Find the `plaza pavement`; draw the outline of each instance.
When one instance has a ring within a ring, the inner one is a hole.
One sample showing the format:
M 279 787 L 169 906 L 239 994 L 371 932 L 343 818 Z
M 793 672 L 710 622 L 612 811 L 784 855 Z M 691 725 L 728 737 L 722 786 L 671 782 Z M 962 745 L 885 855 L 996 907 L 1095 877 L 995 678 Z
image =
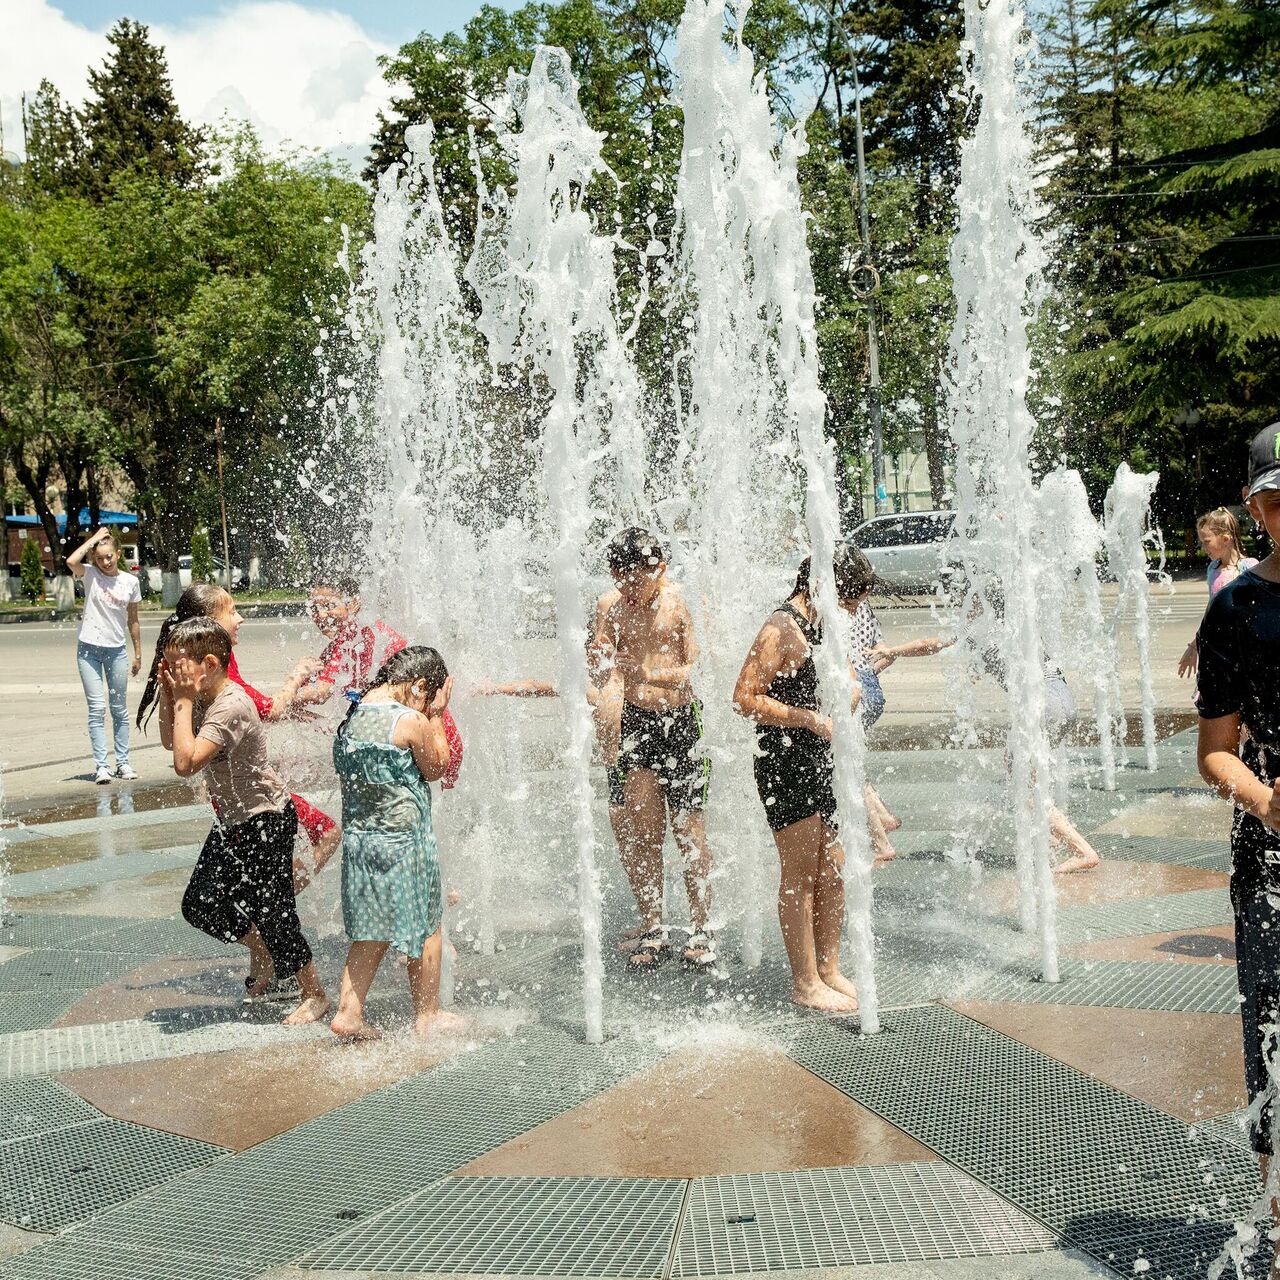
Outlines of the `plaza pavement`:
M 1101 790 L 1095 750 L 1071 749 L 1069 809 L 1105 855 L 1102 868 L 1059 885 L 1062 983 L 1037 982 L 1036 945 L 1017 930 L 1011 835 L 999 750 L 899 749 L 902 734 L 934 732 L 942 671 L 926 662 L 889 673 L 890 711 L 868 769 L 903 821 L 899 860 L 877 873 L 874 912 L 883 1033 L 860 1037 L 857 1022 L 804 1015 L 790 1008 L 766 861 L 726 885 L 722 972 L 692 975 L 673 962 L 640 979 L 606 952 L 606 1044 L 583 1044 L 565 781 L 556 769 L 557 708 L 543 704 L 491 712 L 497 728 L 472 730 L 476 754 L 509 732 L 540 746 L 525 757 L 537 787 L 522 830 L 499 832 L 500 888 L 486 881 L 479 823 L 441 802 L 446 873 L 463 891 L 451 921 L 461 1034 L 425 1044 L 409 1038 L 403 976 L 388 962 L 370 1010 L 392 1033 L 378 1045 L 343 1047 L 323 1029 L 282 1029 L 278 1011 L 237 1002 L 244 962 L 177 919 L 177 904 L 208 813 L 187 789 L 167 785 L 158 752 L 139 755 L 140 783 L 97 791 L 76 779 L 74 735 L 48 714 L 51 702 L 79 716 L 79 686 L 56 695 L 67 638 L 9 638 L 0 627 L 6 682 L 40 675 L 45 693 L 6 696 L 3 747 L 18 769 L 4 778 L 22 823 L 10 831 L 6 913 L 0 935 L 0 1233 L 0 1280 L 136 1280 L 477 1275 L 650 1277 L 754 1274 L 942 1280 L 984 1277 L 1201 1276 L 1259 1189 L 1237 1118 L 1244 1101 L 1227 884 L 1227 808 L 1206 796 L 1195 775 L 1193 732 L 1167 737 L 1154 773 L 1133 752 L 1114 793 Z M 1159 701 L 1170 714 L 1186 712 L 1187 687 L 1168 677 L 1200 610 L 1190 591 L 1154 618 Z M 300 900 L 327 981 L 334 986 L 343 951 L 335 917 L 336 874 L 324 875 Z M 240 651 L 246 672 L 282 676 L 306 630 L 248 623 Z M 600 822 L 608 939 L 626 924 L 625 887 Z M 924 632 L 920 611 L 885 610 L 891 639 Z M 959 824 L 975 831 L 976 860 L 949 858 Z M 743 953 L 753 918 L 764 927 L 760 963 Z

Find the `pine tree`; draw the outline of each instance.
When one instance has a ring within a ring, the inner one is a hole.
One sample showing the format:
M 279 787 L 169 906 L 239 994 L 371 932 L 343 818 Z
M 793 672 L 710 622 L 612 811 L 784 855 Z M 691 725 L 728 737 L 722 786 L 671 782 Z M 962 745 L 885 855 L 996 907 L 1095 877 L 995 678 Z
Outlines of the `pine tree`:
M 31 603 L 38 602 L 44 598 L 45 586 L 43 564 L 38 535 L 31 534 L 24 540 L 20 561 L 20 581 L 22 594 Z
M 24 105 L 24 127 L 26 138 L 26 155 L 23 171 L 24 180 L 30 187 L 49 194 L 83 190 L 87 174 L 84 136 L 76 113 L 63 99 L 52 83 L 46 79 L 41 81 L 37 94 Z
M 212 554 L 209 531 L 205 526 L 201 525 L 194 530 L 191 537 L 190 551 L 191 557 L 191 581 L 202 583 L 213 582 L 215 578 L 215 567 Z
M 89 71 L 90 96 L 80 116 L 86 141 L 90 189 L 101 196 L 117 173 L 138 169 L 180 187 L 191 185 L 200 173 L 203 134 L 182 120 L 172 91 L 164 51 L 151 42 L 148 26 L 129 19 L 120 19 L 107 35 L 112 50 L 102 68 Z

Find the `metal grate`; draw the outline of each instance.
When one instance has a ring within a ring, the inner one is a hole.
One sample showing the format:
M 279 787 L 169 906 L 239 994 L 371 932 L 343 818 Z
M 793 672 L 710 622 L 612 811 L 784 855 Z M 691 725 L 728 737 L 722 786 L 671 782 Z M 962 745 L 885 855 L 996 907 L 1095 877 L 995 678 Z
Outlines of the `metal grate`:
M 1063 941 L 1099 940 L 1163 932 L 1172 932 L 1230 923 L 1234 917 L 1227 888 L 1210 888 L 1147 898 L 1115 900 L 1107 903 L 1061 908 L 1058 913 L 1059 932 Z
M 1092 841 L 1105 859 L 1163 864 L 1204 866 L 1208 862 L 1230 863 L 1230 845 L 1227 839 L 1195 839 L 1171 837 L 1098 836 Z
M 793 1042 L 790 1056 L 830 1084 L 895 1124 L 1059 1233 L 1128 1275 L 1137 1256 L 1125 1233 L 1137 1223 L 1178 1249 L 1186 1247 L 1186 1222 L 1204 1220 L 1224 1235 L 1233 1215 L 1243 1214 L 1258 1188 L 1255 1164 L 1243 1151 L 1199 1139 L 1187 1125 L 951 1010 L 932 1006 L 892 1013 L 881 1034 L 865 1038 L 833 1023 L 807 1027 Z M 1143 1236 L 1144 1257 L 1161 1276 L 1151 1239 Z M 1193 1250 L 1203 1267 L 1217 1252 L 1204 1243 Z
M 917 1261 L 932 1258 L 977 1257 L 1046 1250 L 1057 1244 L 1056 1236 L 969 1177 L 939 1162 L 924 1162 L 895 1165 L 699 1178 L 692 1184 L 673 1275 L 690 1276 Z
M 106 1207 L 125 1201 L 159 1182 L 209 1163 L 225 1153 L 222 1148 L 108 1118 L 104 1118 L 10 1142 L 4 1147 L 0 1167 L 0 1217 L 26 1229 L 56 1231 L 82 1221 Z
M 80 941 L 76 945 L 76 950 L 156 957 L 177 956 L 190 959 L 227 957 L 237 950 L 236 944 L 221 942 L 194 928 L 179 917 L 132 921 Z
M 81 994 L 78 990 L 47 992 L 31 991 L 9 992 L 0 991 L 0 1039 L 14 1033 L 29 1032 L 46 1028 L 72 1006 Z
M 138 957 L 92 952 L 73 952 L 50 950 L 35 950 L 19 955 L 0 965 L 0 990 L 12 991 L 27 990 L 45 991 L 55 989 L 84 991 L 114 980 L 141 963 Z
M 130 923 L 129 918 L 85 915 L 67 915 L 48 913 L 17 913 L 5 915 L 0 922 L 0 945 L 58 949 L 76 945 L 88 936 Z M 8 894 L 13 892 L 12 882 L 15 877 L 8 877 L 5 883 Z
M 1245 1121 L 1246 1112 L 1242 1109 L 1196 1124 L 1196 1130 L 1203 1138 L 1213 1141 L 1224 1142 L 1252 1154 L 1252 1148 Z
M 201 846 L 196 844 L 127 853 L 14 874 L 6 878 L 6 893 L 17 896 L 34 895 L 87 887 L 146 875 L 163 871 L 192 866 Z
M 50 1079 L 34 1078 L 0 1083 L 0 1142 L 7 1142 L 101 1118 L 101 1113 L 63 1085 Z
M 686 1183 L 683 1179 L 535 1178 L 449 1178 L 331 1241 L 302 1260 L 303 1268 L 389 1272 L 556 1276 L 661 1276 L 675 1234 Z
M 207 1252 L 179 1254 L 169 1248 L 104 1250 L 95 1243 L 59 1238 L 0 1262 L 0 1280 L 251 1280 L 262 1272 L 257 1262 L 238 1261 L 211 1255 Z

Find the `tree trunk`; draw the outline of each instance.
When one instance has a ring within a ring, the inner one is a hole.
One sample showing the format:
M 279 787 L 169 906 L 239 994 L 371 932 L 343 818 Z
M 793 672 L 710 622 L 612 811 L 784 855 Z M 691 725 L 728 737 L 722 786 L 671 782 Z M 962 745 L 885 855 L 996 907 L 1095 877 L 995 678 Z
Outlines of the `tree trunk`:
M 923 429 L 932 507 L 941 510 L 946 499 L 947 489 L 945 471 L 945 443 L 936 404 L 925 406 Z

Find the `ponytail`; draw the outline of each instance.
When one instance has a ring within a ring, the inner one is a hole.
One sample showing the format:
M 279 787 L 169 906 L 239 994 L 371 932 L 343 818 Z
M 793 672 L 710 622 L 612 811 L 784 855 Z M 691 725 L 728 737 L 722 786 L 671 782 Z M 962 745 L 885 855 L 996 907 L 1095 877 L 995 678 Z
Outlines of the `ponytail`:
M 364 696 L 372 690 L 387 685 L 411 684 L 419 680 L 425 681 L 429 697 L 433 697 L 444 686 L 449 674 L 445 663 L 438 651 L 428 646 L 415 645 L 402 648 L 388 658 L 362 689 L 350 689 L 345 692 L 351 704 L 338 730 L 339 735 L 344 732 Z
M 160 682 L 160 666 L 174 628 L 180 623 L 192 618 L 211 617 L 215 612 L 225 590 L 215 584 L 197 583 L 185 588 L 173 611 L 163 622 L 157 640 L 153 659 L 136 716 L 136 726 L 144 731 L 158 699 Z

